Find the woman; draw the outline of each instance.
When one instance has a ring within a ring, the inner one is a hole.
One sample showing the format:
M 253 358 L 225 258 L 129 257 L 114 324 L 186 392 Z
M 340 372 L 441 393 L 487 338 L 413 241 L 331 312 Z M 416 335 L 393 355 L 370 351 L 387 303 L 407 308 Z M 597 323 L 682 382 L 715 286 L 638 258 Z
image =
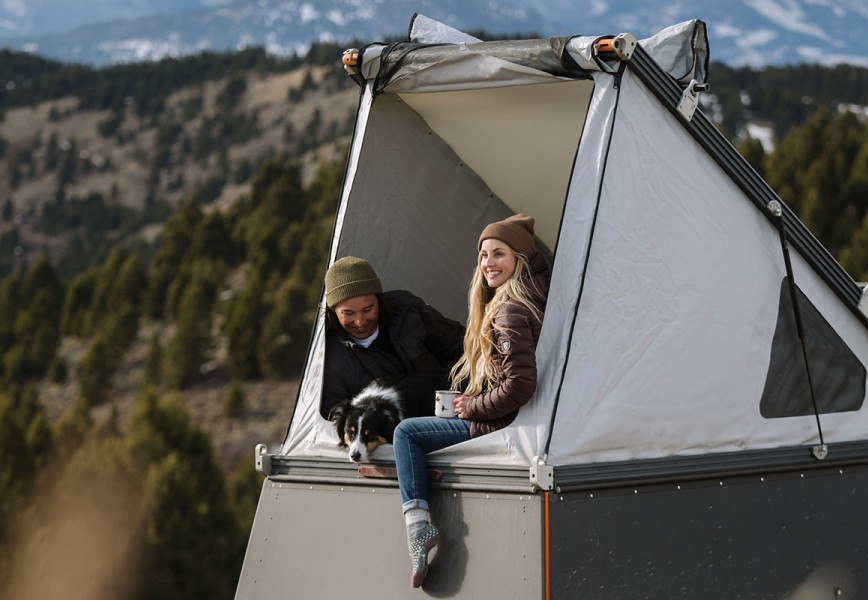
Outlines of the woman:
M 550 274 L 545 258 L 534 250 L 533 217 L 518 214 L 490 225 L 483 230 L 478 243 L 479 254 L 468 297 L 468 322 L 464 338 L 464 353 L 451 371 L 452 387 L 464 391 L 452 401 L 457 418 L 420 417 L 401 421 L 395 431 L 393 444 L 412 565 L 411 585 L 420 587 L 428 571 L 427 554 L 439 542 L 439 532 L 430 522 L 427 495 L 427 465 L 425 454 L 503 428 L 514 420 L 520 407 L 530 399 L 536 389 L 536 367 L 535 352 L 544 312 Z

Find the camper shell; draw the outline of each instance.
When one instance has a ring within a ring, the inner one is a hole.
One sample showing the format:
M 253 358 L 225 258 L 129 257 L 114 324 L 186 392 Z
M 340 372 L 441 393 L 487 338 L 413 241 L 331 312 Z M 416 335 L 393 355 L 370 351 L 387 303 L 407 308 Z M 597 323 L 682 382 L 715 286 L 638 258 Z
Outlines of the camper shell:
M 486 598 L 856 598 L 868 591 L 868 542 L 861 528 L 868 518 L 868 411 L 865 407 L 868 319 L 866 292 L 841 267 L 701 111 L 710 55 L 703 21 L 679 23 L 643 41 L 627 34 L 484 42 L 416 14 L 406 42 L 369 45 L 344 57 L 346 68 L 360 86 L 359 107 L 328 261 L 355 254 L 371 261 L 387 289 L 410 289 L 447 316 L 463 322 L 478 233 L 488 223 L 522 211 L 536 217 L 537 244 L 552 260 L 552 282 L 537 354 L 537 393 L 506 429 L 430 454 L 432 519 L 442 533 L 423 590 L 409 589 L 409 560 L 390 446 L 380 448 L 368 465 L 351 464 L 319 407 L 324 357 L 324 308 L 320 308 L 287 436 L 279 448 L 256 447 L 256 467 L 266 475 L 235 598 Z

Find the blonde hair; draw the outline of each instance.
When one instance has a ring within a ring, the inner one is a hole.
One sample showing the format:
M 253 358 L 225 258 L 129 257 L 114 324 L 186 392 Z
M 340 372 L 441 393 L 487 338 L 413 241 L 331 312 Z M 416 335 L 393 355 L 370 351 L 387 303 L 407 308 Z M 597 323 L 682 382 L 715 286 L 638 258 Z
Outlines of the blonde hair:
M 502 333 L 508 330 L 494 322 L 495 316 L 502 306 L 509 303 L 519 304 L 528 308 L 535 317 L 541 321 L 542 316 L 539 309 L 532 299 L 532 293 L 524 282 L 529 279 L 530 269 L 528 258 L 524 255 L 513 251 L 516 261 L 516 267 L 511 278 L 495 289 L 488 287 L 480 267 L 481 255 L 477 258 L 477 265 L 472 278 L 468 294 L 468 319 L 464 339 L 464 353 L 453 367 L 450 374 L 453 390 L 464 386 L 463 393 L 469 396 L 474 396 L 494 387 L 499 383 L 501 373 L 496 370 L 492 356 L 494 349 L 494 332 Z

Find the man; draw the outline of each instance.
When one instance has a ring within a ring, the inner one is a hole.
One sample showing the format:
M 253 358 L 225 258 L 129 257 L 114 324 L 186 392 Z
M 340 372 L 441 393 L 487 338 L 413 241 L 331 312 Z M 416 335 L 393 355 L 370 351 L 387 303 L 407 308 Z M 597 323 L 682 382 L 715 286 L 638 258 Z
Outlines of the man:
M 449 370 L 462 354 L 464 329 L 462 325 L 446 317 L 412 293 L 402 290 L 384 292 L 377 274 L 367 261 L 356 257 L 345 257 L 338 260 L 328 269 L 325 278 L 327 312 L 326 325 L 325 373 L 320 414 L 327 418 L 332 407 L 344 400 L 352 397 L 374 379 L 400 377 L 420 378 L 432 383 L 433 389 L 449 389 Z

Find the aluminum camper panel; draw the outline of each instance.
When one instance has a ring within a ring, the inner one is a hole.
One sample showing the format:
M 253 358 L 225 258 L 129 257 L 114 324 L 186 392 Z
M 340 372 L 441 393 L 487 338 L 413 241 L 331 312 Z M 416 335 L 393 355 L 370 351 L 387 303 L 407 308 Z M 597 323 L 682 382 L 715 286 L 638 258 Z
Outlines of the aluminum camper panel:
M 868 511 L 868 468 L 864 464 L 829 468 L 692 481 L 687 479 L 660 484 L 584 490 L 555 495 L 550 499 L 552 598 L 608 599 L 613 598 L 702 598 L 706 600 L 863 597 L 868 587 L 868 541 L 863 530 Z
M 398 491 L 391 481 L 366 485 L 341 485 L 282 482 L 268 479 L 264 483 L 236 594 L 236 600 L 272 600 L 276 598 L 351 598 L 358 600 L 429 596 L 456 598 L 541 598 L 543 593 L 542 568 L 542 498 L 531 494 L 489 493 L 441 489 L 431 490 L 432 519 L 441 531 L 441 543 L 431 555 L 430 571 L 422 592 L 410 588 L 410 564 Z

